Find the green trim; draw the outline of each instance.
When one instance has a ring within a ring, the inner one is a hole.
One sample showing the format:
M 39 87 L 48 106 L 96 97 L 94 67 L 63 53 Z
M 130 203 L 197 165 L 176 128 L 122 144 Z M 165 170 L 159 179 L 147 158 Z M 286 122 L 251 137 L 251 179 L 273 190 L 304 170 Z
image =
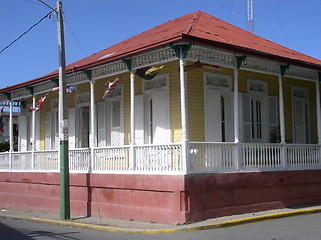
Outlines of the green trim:
M 287 72 L 285 71 L 288 70 L 290 66 L 290 64 L 286 64 L 288 65 L 280 65 L 280 70 L 281 76 L 285 76 L 283 75 Z
M 175 51 L 175 55 L 179 58 L 181 58 L 181 47 L 182 49 L 182 56 L 183 54 L 182 58 L 186 58 L 187 54 L 190 49 L 192 45 L 191 43 L 187 44 L 173 45 L 171 43 L 170 48 Z
M 122 59 L 122 62 L 125 63 L 129 71 L 133 70 L 132 69 L 132 63 L 131 59 L 124 59 L 126 58 Z
M 55 87 L 58 87 L 59 85 L 59 79 L 51 78 L 50 80 L 54 83 Z
M 90 81 L 92 81 L 92 71 L 90 70 L 83 70 L 83 73 L 87 76 Z
M 26 86 L 25 88 L 29 91 L 32 96 L 34 95 L 34 87 Z
M 11 93 L 5 92 L 2 93 L 6 96 L 9 101 L 11 101 Z
M 247 56 L 245 55 L 241 56 L 236 56 L 237 65 L 237 69 L 240 69 L 241 66 L 244 61 L 246 60 Z

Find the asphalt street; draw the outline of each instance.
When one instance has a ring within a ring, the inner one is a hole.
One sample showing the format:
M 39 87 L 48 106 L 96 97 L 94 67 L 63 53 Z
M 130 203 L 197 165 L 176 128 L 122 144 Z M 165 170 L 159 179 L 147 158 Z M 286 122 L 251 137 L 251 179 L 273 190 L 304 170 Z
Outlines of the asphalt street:
M 31 239 L 52 240 L 86 240 L 90 239 L 97 240 L 134 240 L 138 239 L 143 240 L 156 240 L 160 239 L 169 240 L 244 240 L 321 240 L 321 230 L 320 226 L 321 220 L 321 213 L 314 214 L 309 214 L 283 218 L 228 227 L 205 230 L 170 233 L 154 234 L 133 234 L 115 233 L 66 227 L 60 226 L 53 224 L 37 223 L 11 219 L 0 219 L 0 227 L 1 239 L 6 240 L 27 240 Z

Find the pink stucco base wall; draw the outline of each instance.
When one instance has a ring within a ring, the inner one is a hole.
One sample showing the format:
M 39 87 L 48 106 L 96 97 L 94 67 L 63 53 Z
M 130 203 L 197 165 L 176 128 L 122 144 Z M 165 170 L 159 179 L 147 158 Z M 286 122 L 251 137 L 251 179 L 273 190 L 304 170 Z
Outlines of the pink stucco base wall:
M 312 170 L 308 171 L 293 171 L 213 174 L 204 174 L 179 176 L 118 174 L 88 174 L 84 173 L 70 174 L 71 215 L 96 216 L 101 215 L 102 217 L 172 224 L 178 224 L 221 216 L 278 208 L 321 203 L 321 170 Z M 25 209 L 52 212 L 59 212 L 59 173 L 13 172 L 0 172 L 0 208 Z

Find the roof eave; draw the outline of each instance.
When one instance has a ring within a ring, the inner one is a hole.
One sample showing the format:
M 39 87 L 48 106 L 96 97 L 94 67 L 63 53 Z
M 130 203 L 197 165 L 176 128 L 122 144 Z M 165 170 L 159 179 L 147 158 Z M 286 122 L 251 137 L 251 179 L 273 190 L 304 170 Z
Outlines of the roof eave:
M 251 55 L 260 57 L 267 58 L 284 63 L 286 63 L 300 66 L 304 67 L 318 71 L 321 71 L 321 65 L 315 64 L 310 62 L 302 61 L 297 59 L 289 58 L 273 54 L 266 52 L 259 51 L 257 50 L 244 47 L 238 46 L 232 44 L 228 44 L 210 40 L 197 37 L 185 34 L 183 34 L 182 38 L 188 41 L 201 43 L 218 47 L 239 53 Z

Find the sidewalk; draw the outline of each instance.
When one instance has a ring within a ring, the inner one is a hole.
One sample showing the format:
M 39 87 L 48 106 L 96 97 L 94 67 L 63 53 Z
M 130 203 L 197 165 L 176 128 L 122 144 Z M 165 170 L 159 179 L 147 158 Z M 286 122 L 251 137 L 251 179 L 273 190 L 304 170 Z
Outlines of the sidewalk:
M 112 219 L 94 217 L 72 216 L 70 220 L 60 220 L 59 214 L 29 211 L 25 211 L 8 209 L 0 209 L 0 219 L 5 218 L 36 222 L 59 225 L 69 227 L 90 229 L 102 231 L 137 234 L 148 234 L 167 233 L 187 231 L 193 231 L 226 227 L 238 225 L 287 217 L 307 214 L 320 213 L 321 211 L 321 206 L 312 206 L 314 207 L 289 208 L 266 211 L 223 217 L 182 225 L 171 225 L 152 223 Z

